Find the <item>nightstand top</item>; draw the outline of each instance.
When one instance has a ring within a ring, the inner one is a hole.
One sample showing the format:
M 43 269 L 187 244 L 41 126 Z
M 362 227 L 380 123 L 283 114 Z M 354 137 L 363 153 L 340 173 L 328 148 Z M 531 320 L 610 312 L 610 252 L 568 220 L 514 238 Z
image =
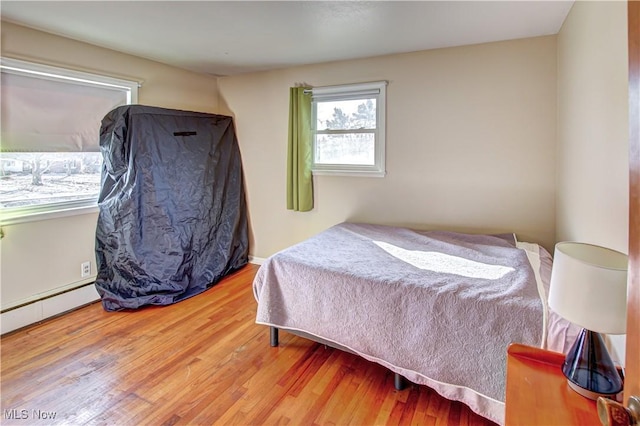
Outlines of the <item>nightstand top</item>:
M 595 425 L 600 425 L 595 401 L 587 399 L 570 389 L 561 369 L 565 356 L 562 354 L 520 344 L 513 344 L 508 347 L 507 368 L 506 412 L 505 422 L 507 426 L 524 425 L 578 425 L 582 426 Z

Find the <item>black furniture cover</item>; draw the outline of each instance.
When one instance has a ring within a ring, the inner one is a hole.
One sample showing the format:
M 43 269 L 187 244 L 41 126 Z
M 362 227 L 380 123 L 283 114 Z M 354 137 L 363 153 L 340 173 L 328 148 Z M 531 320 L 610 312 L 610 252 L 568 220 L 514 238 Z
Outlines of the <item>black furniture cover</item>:
M 232 119 L 226 116 L 137 105 L 118 107 L 104 117 L 100 131 L 100 145 L 104 162 L 103 166 L 96 237 L 97 278 L 95 284 L 105 310 L 110 311 L 138 308 L 145 305 L 168 305 L 200 293 L 209 288 L 228 273 L 248 263 L 248 226 L 241 159 Z

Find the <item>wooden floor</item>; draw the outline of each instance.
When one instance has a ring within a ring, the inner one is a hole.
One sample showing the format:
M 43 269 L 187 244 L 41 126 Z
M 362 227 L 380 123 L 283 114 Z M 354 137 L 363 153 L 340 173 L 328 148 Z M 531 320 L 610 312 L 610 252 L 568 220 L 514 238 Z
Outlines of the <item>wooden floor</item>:
M 79 425 L 96 424 L 112 425 L 237 424 L 337 425 L 342 424 L 488 425 L 492 423 L 472 413 L 465 405 L 443 399 L 426 387 L 413 385 L 401 392 L 393 388 L 393 375 L 385 368 L 356 356 L 323 346 L 285 332 L 280 332 L 280 348 L 270 348 L 268 328 L 254 324 L 256 306 L 251 285 L 257 266 L 249 265 L 202 294 L 172 306 L 148 308 L 133 312 L 108 313 L 97 303 L 31 327 L 3 336 L 1 340 L 1 423 L 26 425 L 63 424 Z

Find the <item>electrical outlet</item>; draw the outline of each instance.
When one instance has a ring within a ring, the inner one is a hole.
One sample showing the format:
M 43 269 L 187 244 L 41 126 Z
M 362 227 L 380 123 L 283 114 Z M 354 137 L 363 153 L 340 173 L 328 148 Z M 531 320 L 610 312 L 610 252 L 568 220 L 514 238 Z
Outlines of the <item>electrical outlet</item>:
M 81 277 L 87 277 L 91 275 L 91 263 L 92 262 L 88 261 L 81 264 Z

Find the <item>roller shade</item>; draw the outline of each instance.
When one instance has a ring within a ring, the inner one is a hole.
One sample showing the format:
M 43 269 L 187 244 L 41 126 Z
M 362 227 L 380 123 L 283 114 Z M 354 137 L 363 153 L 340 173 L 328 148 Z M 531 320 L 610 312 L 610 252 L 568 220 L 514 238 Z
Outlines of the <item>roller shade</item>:
M 314 103 L 315 102 L 325 102 L 338 100 L 361 99 L 372 98 L 377 96 L 381 93 L 381 89 L 386 86 L 387 82 L 385 81 L 381 81 L 379 82 L 364 83 L 344 85 L 323 87 L 318 87 L 307 90 L 311 92 Z
M 90 81 L 39 73 L 31 74 L 7 69 L 3 66 L 1 74 L 1 120 L 2 124 L 0 146 L 1 152 L 99 152 L 99 131 L 102 118 L 110 111 L 116 107 L 130 103 L 131 95 L 129 88 L 117 87 Z

